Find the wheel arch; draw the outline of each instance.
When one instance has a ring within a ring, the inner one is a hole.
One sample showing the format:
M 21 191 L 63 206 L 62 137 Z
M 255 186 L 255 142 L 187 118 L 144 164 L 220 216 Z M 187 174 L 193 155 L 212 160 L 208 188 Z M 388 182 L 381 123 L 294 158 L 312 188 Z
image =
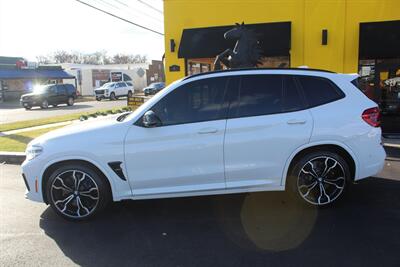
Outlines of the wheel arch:
M 350 148 L 343 144 L 335 142 L 329 143 L 314 143 L 308 144 L 299 148 L 295 151 L 294 151 L 289 159 L 286 164 L 282 178 L 281 185 L 285 186 L 286 182 L 287 176 L 290 171 L 298 161 L 301 157 L 309 153 L 322 150 L 336 153 L 342 157 L 348 163 L 350 170 L 351 178 L 353 182 L 357 176 L 358 168 L 358 162 L 357 158 Z
M 113 195 L 112 184 L 109 179 L 100 168 L 95 164 L 87 160 L 81 159 L 63 159 L 65 160 L 61 160 L 54 162 L 53 162 L 47 166 L 43 173 L 42 177 L 41 186 L 43 200 L 47 205 L 48 203 L 46 192 L 46 185 L 47 181 L 54 170 L 58 167 L 65 164 L 71 164 L 73 163 L 78 164 L 85 165 L 91 168 L 97 173 L 105 180 L 109 190 L 109 192 L 111 199 L 113 199 Z

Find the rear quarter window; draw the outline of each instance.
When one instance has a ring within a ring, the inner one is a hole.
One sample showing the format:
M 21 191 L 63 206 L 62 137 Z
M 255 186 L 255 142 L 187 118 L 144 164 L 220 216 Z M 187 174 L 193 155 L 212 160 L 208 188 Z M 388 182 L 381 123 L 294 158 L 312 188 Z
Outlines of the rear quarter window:
M 297 76 L 297 79 L 303 91 L 308 107 L 313 107 L 325 104 L 344 98 L 344 93 L 339 89 L 337 85 L 330 80 L 326 78 L 313 76 Z

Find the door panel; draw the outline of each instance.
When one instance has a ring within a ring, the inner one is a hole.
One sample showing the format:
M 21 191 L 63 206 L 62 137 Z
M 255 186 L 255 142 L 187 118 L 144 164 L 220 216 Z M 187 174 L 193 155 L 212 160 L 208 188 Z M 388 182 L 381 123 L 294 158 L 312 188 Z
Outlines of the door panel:
M 224 149 L 226 182 L 227 188 L 262 186 L 281 186 L 283 172 L 287 159 L 298 147 L 308 142 L 312 132 L 313 121 L 310 112 L 305 109 L 305 102 L 293 76 L 273 75 L 246 75 L 241 77 L 240 85 L 238 89 L 238 97 L 231 102 L 225 137 Z
M 229 119 L 227 125 L 224 150 L 225 152 L 225 170 L 226 174 L 227 188 L 273 185 L 277 186 L 281 185 L 282 174 L 287 160 L 292 153 L 300 146 L 308 142 L 311 135 L 312 127 L 312 118 L 308 110 L 272 115 L 259 116 L 243 118 Z
M 134 195 L 155 194 L 206 190 L 225 189 L 225 184 L 223 154 L 223 144 L 226 122 L 227 104 L 224 100 L 227 78 L 210 78 L 187 83 L 175 89 L 158 101 L 151 109 L 158 118 L 160 123 L 156 127 L 150 128 L 144 127 L 141 117 L 127 134 L 125 147 L 126 166 Z
M 126 166 L 130 182 L 132 186 L 134 195 L 180 192 L 214 189 L 221 189 L 225 188 L 223 160 L 223 140 L 226 123 L 226 119 L 217 121 L 204 122 L 163 127 L 148 128 L 133 126 L 127 136 L 125 150 L 127 162 Z

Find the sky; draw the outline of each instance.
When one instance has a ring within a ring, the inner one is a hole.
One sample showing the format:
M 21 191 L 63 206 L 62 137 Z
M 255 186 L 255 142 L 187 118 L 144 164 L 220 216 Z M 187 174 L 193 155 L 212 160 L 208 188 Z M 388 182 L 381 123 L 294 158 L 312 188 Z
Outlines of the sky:
M 0 56 L 20 56 L 32 61 L 36 61 L 36 56 L 43 55 L 48 55 L 57 50 L 76 51 L 88 53 L 104 50 L 111 56 L 116 53 L 139 54 L 147 55 L 149 59 L 161 59 L 164 52 L 164 37 L 119 20 L 84 5 L 74 0 L 0 0 Z M 163 0 L 81 0 L 83 1 L 129 20 L 163 33 L 163 16 L 162 12 Z

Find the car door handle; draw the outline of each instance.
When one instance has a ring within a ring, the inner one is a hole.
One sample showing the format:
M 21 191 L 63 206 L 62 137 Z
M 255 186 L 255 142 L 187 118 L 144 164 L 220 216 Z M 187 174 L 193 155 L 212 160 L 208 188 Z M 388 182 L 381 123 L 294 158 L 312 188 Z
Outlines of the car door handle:
M 287 124 L 291 125 L 298 124 L 305 124 L 306 122 L 306 120 L 298 119 L 292 119 L 288 121 L 287 120 Z
M 209 134 L 218 132 L 218 129 L 214 128 L 205 128 L 200 130 L 199 129 L 198 134 Z

